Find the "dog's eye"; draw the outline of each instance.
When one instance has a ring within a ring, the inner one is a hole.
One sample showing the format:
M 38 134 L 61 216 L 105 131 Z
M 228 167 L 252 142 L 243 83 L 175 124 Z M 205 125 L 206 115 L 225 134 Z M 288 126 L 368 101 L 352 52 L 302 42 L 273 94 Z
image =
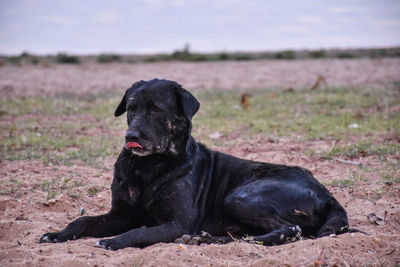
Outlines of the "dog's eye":
M 127 110 L 128 112 L 129 113 L 134 113 L 136 110 L 136 108 L 132 106 L 130 106 L 130 108 L 129 106 Z
M 153 112 L 161 112 L 161 109 L 157 106 L 155 104 L 151 104 L 150 107 Z

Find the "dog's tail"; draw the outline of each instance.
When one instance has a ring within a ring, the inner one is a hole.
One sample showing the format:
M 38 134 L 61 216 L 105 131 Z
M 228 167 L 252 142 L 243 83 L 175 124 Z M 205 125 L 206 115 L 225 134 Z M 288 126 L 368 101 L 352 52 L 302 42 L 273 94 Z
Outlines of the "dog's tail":
M 350 232 L 351 233 L 357 232 L 369 235 L 369 234 L 363 231 L 354 228 L 350 228 L 348 222 L 347 214 L 344 208 L 333 198 L 328 201 L 326 208 L 326 214 L 327 214 L 325 223 L 322 226 L 318 232 L 317 236 L 320 237 L 327 236 L 333 234 L 337 235 Z
M 359 232 L 357 233 L 362 233 L 362 234 L 370 236 L 370 234 L 361 230 L 354 228 L 348 228 L 348 231 L 346 232 L 352 233 Z

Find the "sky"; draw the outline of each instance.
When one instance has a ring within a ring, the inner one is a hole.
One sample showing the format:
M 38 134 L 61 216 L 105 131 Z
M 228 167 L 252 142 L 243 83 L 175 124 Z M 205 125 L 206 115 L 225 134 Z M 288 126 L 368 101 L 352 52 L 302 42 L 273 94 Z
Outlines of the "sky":
M 51 54 L 62 52 L 73 54 L 119 53 L 132 54 L 169 53 L 182 48 L 189 43 L 191 51 L 202 52 L 272 51 L 288 49 L 366 48 L 400 46 L 400 0 L 280 0 L 276 1 L 258 0 L 116 0 L 109 1 L 100 0 L 0 0 L 0 54 L 18 54 L 24 51 L 36 54 Z

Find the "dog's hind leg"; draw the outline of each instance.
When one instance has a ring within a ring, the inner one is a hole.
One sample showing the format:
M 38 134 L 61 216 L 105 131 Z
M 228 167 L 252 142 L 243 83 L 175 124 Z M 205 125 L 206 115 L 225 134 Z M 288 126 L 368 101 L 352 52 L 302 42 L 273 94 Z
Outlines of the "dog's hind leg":
M 259 242 L 260 242 L 264 245 L 277 245 L 285 243 L 289 241 L 300 239 L 302 232 L 301 228 L 297 225 L 295 226 L 291 226 L 283 225 L 278 229 L 276 229 L 266 234 L 257 236 L 254 236 L 253 240 Z
M 335 199 L 331 199 L 327 204 L 326 209 L 327 216 L 325 222 L 321 227 L 318 232 L 317 237 L 321 237 L 330 235 L 331 234 L 338 234 L 345 233 L 349 231 L 349 227 L 348 222 L 346 211 L 344 209 Z
M 250 237 L 249 239 L 245 238 L 245 240 L 252 241 L 260 242 L 264 245 L 277 245 L 285 243 L 289 241 L 296 240 L 301 237 L 302 231 L 299 225 L 296 225 L 284 220 L 278 216 L 273 214 L 258 214 L 257 218 L 245 218 L 246 214 L 243 216 L 236 216 L 237 219 L 244 224 L 246 229 L 254 229 L 250 232 L 255 236 Z
M 266 234 L 253 236 L 249 238 L 244 238 L 242 239 L 251 243 L 255 243 L 258 242 L 264 245 L 278 245 L 292 240 L 296 240 L 300 238 L 302 233 L 301 228 L 297 225 L 293 226 L 289 226 L 282 223 L 280 227 L 271 231 Z M 191 240 L 189 240 L 188 244 L 198 244 L 202 243 L 213 244 L 224 244 L 229 243 L 236 240 L 242 240 L 238 237 L 233 237 L 228 231 L 226 236 L 212 236 L 209 234 L 204 232 L 200 235 L 193 236 Z M 245 224 L 248 226 L 252 224 L 251 222 L 247 221 Z M 259 224 L 256 224 L 253 226 L 259 228 Z M 270 217 L 268 221 L 271 221 Z
M 304 221 L 310 224 L 315 220 L 314 209 L 318 202 L 316 195 L 306 188 L 283 183 L 258 180 L 241 187 L 229 194 L 224 200 L 224 214 L 233 222 L 239 223 L 242 229 L 238 233 L 246 233 L 254 236 L 254 241 L 262 242 L 265 245 L 275 245 L 282 244 L 288 241 L 298 239 L 302 233 L 301 227 L 308 225 Z M 293 215 L 293 211 L 300 208 L 301 206 L 306 219 Z

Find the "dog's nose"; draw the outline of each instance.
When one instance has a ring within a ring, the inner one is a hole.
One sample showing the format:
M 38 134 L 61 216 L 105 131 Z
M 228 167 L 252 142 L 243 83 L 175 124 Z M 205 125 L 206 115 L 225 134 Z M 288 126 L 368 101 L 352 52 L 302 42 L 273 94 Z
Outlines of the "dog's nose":
M 135 131 L 126 131 L 126 133 L 125 137 L 127 140 L 131 140 L 138 139 L 139 137 L 139 133 Z

